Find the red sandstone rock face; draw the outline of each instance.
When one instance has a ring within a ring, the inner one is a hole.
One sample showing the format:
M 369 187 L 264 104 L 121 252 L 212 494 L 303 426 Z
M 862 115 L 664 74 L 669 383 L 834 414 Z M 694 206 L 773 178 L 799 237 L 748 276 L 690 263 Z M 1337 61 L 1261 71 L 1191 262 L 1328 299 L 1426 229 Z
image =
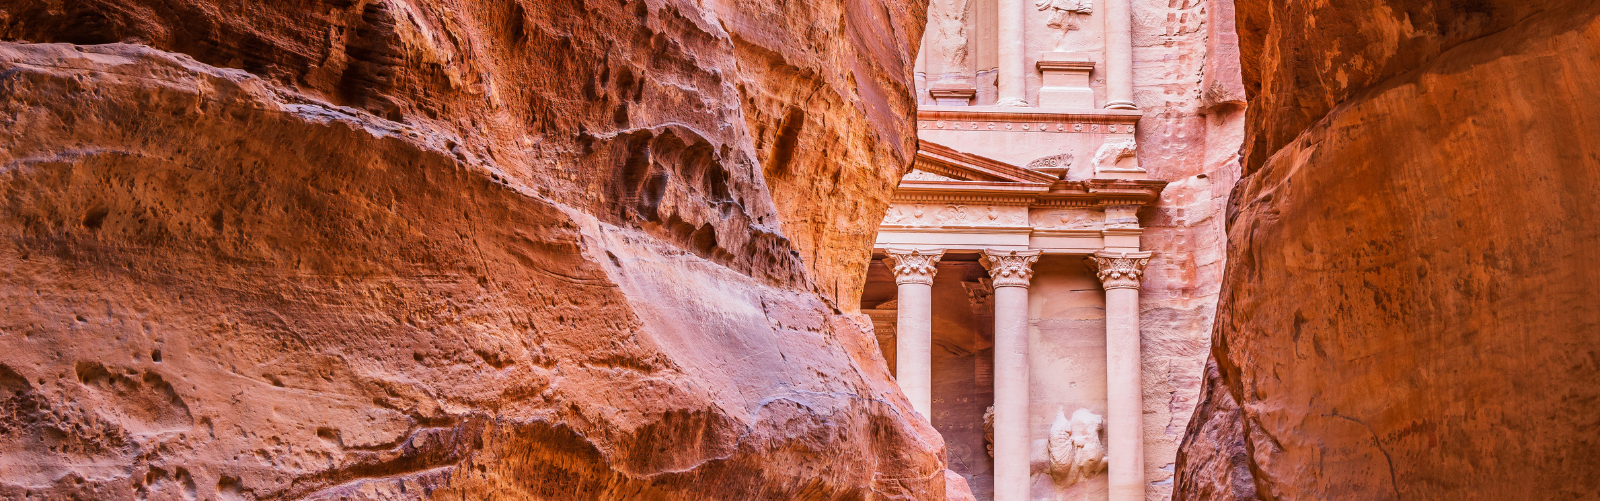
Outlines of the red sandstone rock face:
M 1228 269 L 1213 342 L 1214 365 L 1204 402 L 1191 423 L 1179 464 L 1178 499 L 1591 499 L 1600 491 L 1600 356 L 1597 252 L 1600 184 L 1600 92 L 1591 83 L 1600 77 L 1600 5 L 1586 0 L 1441 2 L 1392 0 L 1322 3 L 1238 0 L 1246 85 L 1250 90 L 1248 158 L 1230 216 Z
M 0 497 L 131 499 L 531 498 L 536 499 L 940 499 L 946 491 L 942 442 L 898 393 L 866 327 L 851 316 L 875 226 L 914 144 L 908 74 L 924 6 L 912 0 L 761 2 L 622 1 L 479 2 L 446 0 L 53 3 L 22 0 L 0 9 L 0 216 Z

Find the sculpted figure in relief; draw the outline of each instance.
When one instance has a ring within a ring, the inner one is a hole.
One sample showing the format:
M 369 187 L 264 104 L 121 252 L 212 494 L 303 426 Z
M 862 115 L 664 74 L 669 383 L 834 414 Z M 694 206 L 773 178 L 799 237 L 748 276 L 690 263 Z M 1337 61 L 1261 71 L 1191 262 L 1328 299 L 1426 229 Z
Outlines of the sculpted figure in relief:
M 995 408 L 992 404 L 986 410 L 982 417 L 984 438 L 987 451 L 990 457 L 994 456 L 993 446 L 994 438 L 994 412 Z
M 1035 6 L 1040 11 L 1050 11 L 1051 15 L 1047 23 L 1047 27 L 1068 31 L 1080 30 L 1080 14 L 1085 16 L 1091 13 L 1093 0 L 1036 0 Z
M 1102 417 L 1086 409 L 1080 408 L 1074 412 L 1070 420 L 1064 414 L 1064 409 L 1058 409 L 1058 415 L 1050 428 L 1048 439 L 1049 474 L 1062 488 L 1093 477 L 1106 470 L 1106 452 L 1099 435 L 1105 421 Z
M 946 81 L 968 77 L 968 43 L 967 26 L 968 0 L 933 0 L 929 8 L 930 13 L 927 26 L 927 42 L 931 47 L 930 60 L 938 67 L 929 69 L 930 76 L 938 75 L 935 80 Z

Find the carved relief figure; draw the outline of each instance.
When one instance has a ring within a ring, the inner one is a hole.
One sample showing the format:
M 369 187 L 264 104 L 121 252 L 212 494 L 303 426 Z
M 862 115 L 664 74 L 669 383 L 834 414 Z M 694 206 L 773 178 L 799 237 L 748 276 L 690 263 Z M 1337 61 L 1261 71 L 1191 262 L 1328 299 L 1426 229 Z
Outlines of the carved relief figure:
M 993 444 L 994 440 L 994 412 L 995 408 L 992 404 L 986 410 L 983 416 L 983 430 L 985 443 L 988 454 L 991 458 L 994 456 Z
M 1093 163 L 1095 164 L 1097 171 L 1111 171 L 1115 172 L 1136 171 L 1142 171 L 1137 160 L 1137 144 L 1134 139 L 1107 139 L 1096 152 Z
M 1080 24 L 1079 16 L 1086 16 L 1091 13 L 1093 0 L 1036 0 L 1035 6 L 1040 11 L 1050 11 L 1051 15 L 1047 23 L 1047 27 L 1068 31 L 1080 30 Z
M 968 74 L 968 37 L 966 29 L 967 24 L 968 0 L 933 0 L 929 8 L 930 13 L 927 28 L 927 44 L 931 50 L 928 57 L 931 63 L 930 76 L 937 75 L 937 81 L 957 81 L 971 78 Z
M 1058 415 L 1050 428 L 1048 439 L 1049 473 L 1060 486 L 1065 487 L 1098 475 L 1106 469 L 1106 451 L 1100 439 L 1100 432 L 1104 424 L 1104 418 L 1086 409 L 1080 408 L 1074 412 L 1070 421 L 1064 414 L 1064 409 L 1058 409 Z

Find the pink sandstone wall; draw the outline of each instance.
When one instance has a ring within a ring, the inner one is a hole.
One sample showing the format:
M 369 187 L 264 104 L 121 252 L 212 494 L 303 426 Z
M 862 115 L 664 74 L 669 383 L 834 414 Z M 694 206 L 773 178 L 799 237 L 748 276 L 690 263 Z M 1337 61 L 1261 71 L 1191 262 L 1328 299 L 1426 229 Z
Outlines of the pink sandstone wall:
M 944 443 L 901 396 L 854 311 L 876 224 L 914 148 L 910 69 L 926 11 L 919 0 L 803 0 L 776 2 L 657 0 L 367 0 L 63 2 L 11 0 L 0 9 L 0 499 L 940 499 L 945 487 Z

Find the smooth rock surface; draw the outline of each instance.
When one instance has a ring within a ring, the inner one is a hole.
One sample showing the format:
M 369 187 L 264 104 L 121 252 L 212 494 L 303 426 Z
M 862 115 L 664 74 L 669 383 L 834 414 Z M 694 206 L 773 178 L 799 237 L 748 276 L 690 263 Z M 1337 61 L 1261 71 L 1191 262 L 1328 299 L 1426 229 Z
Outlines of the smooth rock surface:
M 925 7 L 913 0 L 748 2 L 658 0 L 513 2 L 422 0 L 252 2 L 216 1 L 22 2 L 0 5 L 0 348 L 0 498 L 95 499 L 941 499 L 947 489 L 943 442 L 899 393 L 856 306 L 875 227 L 915 144 L 909 75 Z
M 1177 499 L 1595 499 L 1600 482 L 1600 337 L 1596 337 L 1600 219 L 1600 89 L 1600 4 L 1582 0 L 1444 2 L 1407 0 L 1308 3 L 1276 0 L 1238 0 L 1237 7 L 1249 107 L 1246 174 L 1231 198 L 1228 266 L 1212 349 L 1214 360 L 1204 402 L 1191 421 L 1179 463 Z

